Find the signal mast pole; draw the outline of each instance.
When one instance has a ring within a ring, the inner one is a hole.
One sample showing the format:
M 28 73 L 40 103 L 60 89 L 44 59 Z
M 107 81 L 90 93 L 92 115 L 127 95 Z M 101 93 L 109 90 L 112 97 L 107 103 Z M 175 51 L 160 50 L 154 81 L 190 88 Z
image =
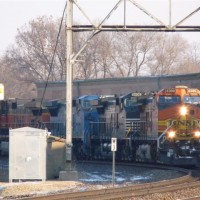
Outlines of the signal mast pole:
M 66 26 L 66 161 L 70 163 L 71 163 L 72 159 L 72 97 L 73 93 L 72 89 L 73 75 L 73 71 L 72 54 L 73 51 L 72 46 L 72 34 L 73 14 L 73 1 L 71 0 L 67 0 L 67 4 L 66 23 L 67 23 Z
M 60 171 L 59 175 L 59 179 L 62 180 L 77 180 L 78 178 L 77 171 L 74 170 L 72 164 L 72 102 L 73 90 L 72 86 L 73 82 L 73 64 L 74 62 L 72 58 L 73 49 L 72 48 L 72 34 L 73 14 L 73 0 L 67 0 L 67 4 L 66 25 L 66 144 L 66 160 L 65 171 Z
M 77 180 L 78 178 L 77 173 L 72 165 L 72 120 L 73 116 L 72 111 L 72 107 L 73 87 L 72 88 L 73 80 L 73 64 L 74 62 L 72 58 L 73 50 L 72 36 L 73 14 L 73 0 L 67 0 L 67 4 L 66 23 L 66 144 L 66 160 L 65 171 L 60 171 L 59 175 L 59 179 L 62 180 Z

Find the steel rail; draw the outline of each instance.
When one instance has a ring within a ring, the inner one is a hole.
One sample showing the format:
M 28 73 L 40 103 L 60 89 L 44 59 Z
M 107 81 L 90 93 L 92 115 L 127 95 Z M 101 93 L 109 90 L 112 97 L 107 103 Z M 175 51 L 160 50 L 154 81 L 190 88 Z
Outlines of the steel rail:
M 200 196 L 193 196 L 195 197 L 185 198 L 180 198 L 176 200 L 199 200 L 200 198 Z

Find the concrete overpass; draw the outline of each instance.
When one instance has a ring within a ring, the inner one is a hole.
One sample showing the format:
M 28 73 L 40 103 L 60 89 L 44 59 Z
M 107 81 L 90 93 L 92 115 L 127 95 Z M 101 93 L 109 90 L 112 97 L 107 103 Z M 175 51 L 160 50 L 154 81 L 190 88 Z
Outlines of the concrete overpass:
M 194 73 L 190 74 L 175 75 L 157 76 L 149 76 L 139 77 L 117 78 L 98 79 L 80 80 L 73 80 L 73 98 L 75 98 L 82 95 L 95 94 L 103 95 L 108 94 L 126 94 L 130 92 L 137 91 L 149 92 L 150 91 L 158 91 L 163 88 L 176 86 L 177 85 L 185 85 L 189 87 L 193 87 L 200 88 L 200 73 Z M 49 82 L 47 88 L 44 99 L 46 99 L 53 100 L 51 99 L 65 100 L 66 94 L 66 81 L 56 81 L 54 82 Z M 42 98 L 46 82 L 36 82 L 37 90 L 37 94 L 38 98 Z

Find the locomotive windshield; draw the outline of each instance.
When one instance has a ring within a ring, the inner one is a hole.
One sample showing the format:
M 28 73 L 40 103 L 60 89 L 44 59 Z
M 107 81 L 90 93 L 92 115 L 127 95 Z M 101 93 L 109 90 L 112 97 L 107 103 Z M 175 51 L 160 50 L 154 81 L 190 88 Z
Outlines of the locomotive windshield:
M 128 98 L 124 100 L 124 105 L 125 107 L 129 107 L 134 106 L 137 102 L 137 98 L 135 97 L 130 97 L 132 98 Z
M 200 96 L 184 96 L 184 103 L 191 104 L 200 104 Z
M 84 109 L 90 109 L 97 105 L 98 103 L 98 98 L 100 98 L 96 95 L 84 95 L 83 97 L 82 95 L 79 99 L 79 103 L 81 108 Z
M 90 108 L 91 107 L 90 103 L 91 102 L 87 100 L 86 102 L 86 100 L 81 102 L 81 107 L 84 109 Z
M 161 104 L 177 104 L 181 102 L 181 100 L 180 96 L 159 96 L 158 103 Z

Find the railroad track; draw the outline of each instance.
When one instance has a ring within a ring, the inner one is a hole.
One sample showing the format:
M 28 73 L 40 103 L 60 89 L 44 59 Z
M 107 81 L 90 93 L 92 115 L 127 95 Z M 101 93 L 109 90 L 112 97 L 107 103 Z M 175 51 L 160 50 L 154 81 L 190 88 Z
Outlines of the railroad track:
M 105 200 L 112 200 L 129 198 L 133 197 L 137 197 L 145 195 L 149 195 L 155 193 L 161 193 L 177 191 L 178 190 L 191 188 L 196 187 L 200 187 L 200 183 L 199 179 L 192 177 L 189 173 L 189 175 L 174 179 L 161 181 L 150 183 L 140 184 L 124 187 L 117 187 L 99 190 L 94 190 L 82 192 L 64 193 L 45 196 L 36 197 L 22 198 L 20 199 L 27 200 L 42 200 L 46 199 L 51 200 Z
M 200 198 L 200 196 L 197 196 L 189 198 L 183 198 L 177 200 L 199 200 Z

